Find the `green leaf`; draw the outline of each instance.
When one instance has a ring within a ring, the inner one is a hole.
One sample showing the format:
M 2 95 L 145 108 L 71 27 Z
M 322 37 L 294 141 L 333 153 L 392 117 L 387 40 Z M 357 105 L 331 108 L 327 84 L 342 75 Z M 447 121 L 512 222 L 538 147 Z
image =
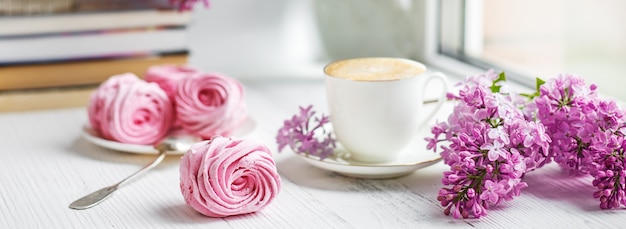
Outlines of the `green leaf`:
M 536 97 L 539 97 L 540 95 L 540 86 L 544 84 L 545 82 L 545 81 L 537 77 L 536 80 L 536 90 L 531 94 L 526 94 L 524 93 L 519 95 L 526 97 L 530 100 L 532 100 Z
M 506 75 L 504 71 L 500 73 L 498 77 L 494 82 L 495 83 L 502 81 L 506 81 Z
M 501 88 L 501 86 L 495 84 L 499 83 L 497 82 L 502 82 L 506 81 L 506 76 L 505 72 L 501 72 L 498 76 L 499 77 L 492 82 L 492 86 L 490 88 L 493 93 L 499 93 Z
M 536 92 L 539 92 L 540 86 L 546 83 L 545 82 L 545 81 L 538 77 L 536 77 Z

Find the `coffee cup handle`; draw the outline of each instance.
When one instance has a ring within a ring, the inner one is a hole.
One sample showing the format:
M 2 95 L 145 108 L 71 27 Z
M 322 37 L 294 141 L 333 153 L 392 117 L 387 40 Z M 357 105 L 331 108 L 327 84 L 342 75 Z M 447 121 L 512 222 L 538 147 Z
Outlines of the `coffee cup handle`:
M 425 117 L 419 127 L 420 130 L 436 115 L 441 108 L 443 104 L 446 100 L 446 95 L 448 91 L 450 88 L 450 83 L 449 83 L 447 78 L 443 73 L 439 72 L 434 72 L 429 75 L 428 78 L 424 84 L 423 84 L 425 89 L 431 81 L 435 79 L 436 79 L 440 80 L 443 84 L 443 90 L 439 97 L 437 99 L 436 103 L 435 108 L 430 114 Z

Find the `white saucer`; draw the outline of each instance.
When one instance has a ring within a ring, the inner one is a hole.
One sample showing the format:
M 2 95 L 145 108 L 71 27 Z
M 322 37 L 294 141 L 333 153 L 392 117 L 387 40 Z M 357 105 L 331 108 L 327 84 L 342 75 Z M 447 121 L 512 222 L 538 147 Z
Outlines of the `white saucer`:
M 419 169 L 427 167 L 436 163 L 442 160 L 441 155 L 426 150 L 425 145 L 416 143 L 409 146 L 402 152 L 398 158 L 392 161 L 383 163 L 367 163 L 355 161 L 350 158 L 350 153 L 338 143 L 334 153 L 339 156 L 336 158 L 326 158 L 322 160 L 314 156 L 307 156 L 303 154 L 296 154 L 312 165 L 319 168 L 335 172 L 349 177 L 375 179 L 392 178 L 407 175 Z
M 85 139 L 94 144 L 102 147 L 118 151 L 131 153 L 144 154 L 157 154 L 157 152 L 152 145 L 144 145 L 124 143 L 114 141 L 102 138 L 87 124 L 83 127 L 83 131 L 82 135 Z M 234 131 L 233 136 L 238 138 L 246 136 L 250 134 L 256 129 L 257 125 L 254 119 L 248 116 L 244 122 L 239 128 Z M 167 137 L 175 140 L 190 144 L 201 140 L 199 137 L 187 135 L 182 135 L 178 136 L 173 136 Z M 182 155 L 185 152 L 175 152 L 169 153 L 167 154 L 178 154 Z

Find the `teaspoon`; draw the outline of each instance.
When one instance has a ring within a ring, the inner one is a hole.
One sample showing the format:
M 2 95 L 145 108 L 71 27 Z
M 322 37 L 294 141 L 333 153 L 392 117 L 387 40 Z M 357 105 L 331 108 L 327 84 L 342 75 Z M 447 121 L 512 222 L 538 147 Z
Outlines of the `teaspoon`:
M 164 158 L 167 152 L 182 152 L 187 150 L 190 145 L 186 143 L 170 139 L 168 139 L 154 146 L 158 151 L 158 155 L 156 159 L 150 163 L 145 166 L 141 169 L 115 184 L 100 189 L 84 196 L 76 200 L 69 205 L 69 208 L 78 210 L 82 210 L 90 208 L 97 205 L 105 200 L 109 197 L 122 185 L 141 174 L 157 166 Z

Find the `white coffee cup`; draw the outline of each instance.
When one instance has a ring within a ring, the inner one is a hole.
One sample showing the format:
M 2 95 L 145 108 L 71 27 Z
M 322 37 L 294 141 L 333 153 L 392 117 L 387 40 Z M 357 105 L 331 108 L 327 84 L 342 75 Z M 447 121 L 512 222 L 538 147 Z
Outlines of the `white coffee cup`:
M 445 100 L 445 93 L 450 88 L 446 76 L 441 73 L 426 73 L 427 68 L 422 64 L 412 60 L 397 58 L 374 57 L 340 60 L 329 64 L 324 68 L 327 99 L 333 129 L 338 141 L 351 153 L 351 158 L 357 161 L 373 163 L 390 161 L 398 157 L 399 153 L 413 141 L 419 141 L 417 135 L 420 129 L 438 111 Z M 439 97 L 434 109 L 428 109 L 429 113 L 425 113 L 423 106 L 425 89 L 434 78 L 442 81 L 444 87 Z

